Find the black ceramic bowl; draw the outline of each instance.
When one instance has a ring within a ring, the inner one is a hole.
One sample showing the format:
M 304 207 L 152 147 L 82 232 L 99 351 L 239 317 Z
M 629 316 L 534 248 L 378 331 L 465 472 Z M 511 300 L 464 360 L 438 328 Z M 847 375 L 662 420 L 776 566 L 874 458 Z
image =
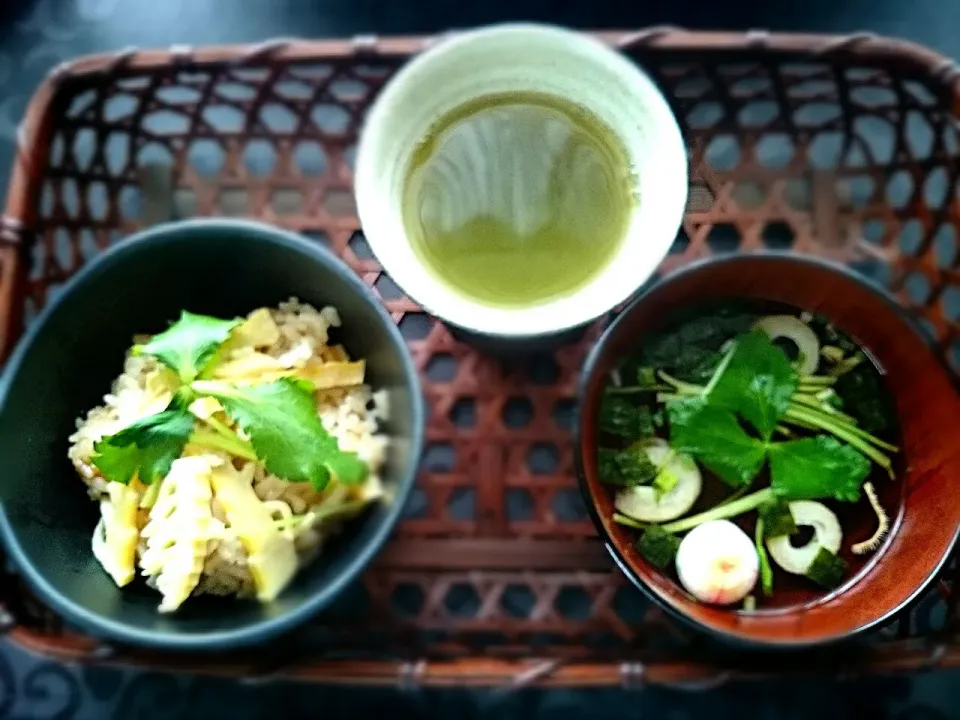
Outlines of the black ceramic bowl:
M 74 278 L 23 339 L 6 368 L 0 388 L 0 529 L 10 558 L 41 599 L 68 622 L 93 635 L 124 643 L 170 650 L 219 650 L 261 642 L 303 621 L 324 608 L 363 569 L 386 540 L 412 487 L 422 444 L 424 411 L 418 378 L 400 333 L 375 296 L 348 268 L 327 251 L 295 235 L 263 225 L 237 221 L 212 220 L 184 222 L 157 227 L 127 240 L 94 261 Z M 184 310 L 224 317 L 243 315 L 257 307 L 274 305 L 293 296 L 314 306 L 336 305 L 344 322 L 337 337 L 354 357 L 366 359 L 369 383 L 388 391 L 391 415 L 385 430 L 392 440 L 384 477 L 388 499 L 351 522 L 273 603 L 262 605 L 252 601 L 200 597 L 191 599 L 174 615 L 157 614 L 158 594 L 138 582 L 119 590 L 94 559 L 89 543 L 99 513 L 65 454 L 77 417 L 99 403 L 120 371 L 133 334 L 161 331 Z

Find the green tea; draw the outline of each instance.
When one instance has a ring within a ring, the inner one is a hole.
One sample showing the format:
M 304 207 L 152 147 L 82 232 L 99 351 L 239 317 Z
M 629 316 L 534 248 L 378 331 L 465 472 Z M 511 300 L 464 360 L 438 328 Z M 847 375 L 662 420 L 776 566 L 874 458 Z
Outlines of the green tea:
M 568 294 L 585 285 L 610 263 L 622 242 L 636 202 L 628 157 L 618 137 L 594 113 L 561 98 L 539 93 L 515 92 L 483 96 L 452 109 L 435 123 L 417 147 L 403 182 L 403 223 L 415 253 L 430 270 L 455 290 L 485 304 L 512 307 L 533 305 Z

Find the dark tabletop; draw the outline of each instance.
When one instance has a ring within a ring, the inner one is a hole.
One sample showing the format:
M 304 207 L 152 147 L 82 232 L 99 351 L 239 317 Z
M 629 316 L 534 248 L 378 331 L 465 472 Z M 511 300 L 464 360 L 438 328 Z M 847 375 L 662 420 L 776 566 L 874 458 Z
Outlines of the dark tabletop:
M 960 57 L 960 0 L 741 0 L 732 3 L 713 0 L 317 0 L 0 0 L 0 188 L 5 193 L 16 127 L 31 93 L 51 66 L 81 54 L 129 47 L 259 41 L 276 36 L 316 38 L 361 34 L 425 33 L 503 20 L 542 20 L 584 28 L 640 27 L 655 24 L 732 29 L 759 28 L 840 33 L 862 30 L 908 37 L 954 57 Z M 0 718 L 230 718 L 234 720 L 253 718 L 336 716 L 365 717 L 388 713 L 392 720 L 453 717 L 461 720 L 488 715 L 507 718 L 656 718 L 662 720 L 749 718 L 849 718 L 915 720 L 960 717 L 960 670 L 845 682 L 800 680 L 726 687 L 718 690 L 568 691 L 406 691 L 319 687 L 281 683 L 254 684 L 126 670 L 69 667 L 34 656 L 0 640 Z

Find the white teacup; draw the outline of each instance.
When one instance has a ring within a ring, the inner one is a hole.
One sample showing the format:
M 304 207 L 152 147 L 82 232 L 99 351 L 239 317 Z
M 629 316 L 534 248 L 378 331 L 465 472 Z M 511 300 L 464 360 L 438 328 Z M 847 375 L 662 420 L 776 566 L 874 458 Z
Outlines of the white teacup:
M 379 95 L 366 119 L 356 163 L 355 188 L 359 217 L 369 245 L 384 268 L 404 291 L 424 308 L 453 325 L 475 333 L 506 337 L 531 337 L 557 333 L 583 325 L 619 305 L 653 274 L 676 237 L 685 207 L 688 185 L 686 152 L 679 128 L 670 108 L 653 82 L 627 58 L 598 41 L 573 31 L 535 24 L 507 24 L 451 35 L 412 60 L 398 72 Z M 492 306 L 462 293 L 443 282 L 418 257 L 407 238 L 402 217 L 403 186 L 414 152 L 432 124 L 452 109 L 479 96 L 514 91 L 552 94 L 587 108 L 617 135 L 627 153 L 638 199 L 615 257 L 587 283 L 565 295 L 523 308 Z

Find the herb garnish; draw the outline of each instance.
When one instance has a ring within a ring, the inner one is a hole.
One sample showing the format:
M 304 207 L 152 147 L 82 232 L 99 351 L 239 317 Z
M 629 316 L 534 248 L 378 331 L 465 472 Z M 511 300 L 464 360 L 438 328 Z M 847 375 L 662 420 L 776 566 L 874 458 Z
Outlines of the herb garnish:
M 126 484 L 135 476 L 147 486 L 164 477 L 188 443 L 225 452 L 240 458 L 262 462 L 269 472 L 290 482 L 308 482 L 317 489 L 325 488 L 332 474 L 342 484 L 357 484 L 365 479 L 368 467 L 356 454 L 341 451 L 335 438 L 324 429 L 318 417 L 313 387 L 305 380 L 285 378 L 258 385 L 240 385 L 196 379 L 204 376 L 214 362 L 219 348 L 241 322 L 183 312 L 179 320 L 167 330 L 133 349 L 135 353 L 152 355 L 176 372 L 181 383 L 169 407 L 162 412 L 140 420 L 95 444 L 92 462 L 108 480 Z M 250 440 L 245 440 L 224 423 L 211 418 L 200 420 L 185 408 L 197 396 L 215 397 Z
M 778 497 L 787 500 L 830 498 L 840 501 L 855 502 L 860 498 L 862 485 L 870 470 L 870 464 L 866 457 L 848 445 L 841 444 L 836 438 L 822 435 L 768 445 L 768 453 L 771 470 L 771 484 Z
M 220 345 L 228 339 L 232 330 L 240 324 L 240 319 L 224 320 L 182 311 L 180 319 L 165 331 L 155 336 L 148 342 L 134 347 L 134 354 L 144 354 L 153 356 L 175 371 L 182 382 L 188 384 L 195 380 L 211 361 Z
M 777 423 L 790 406 L 791 398 L 798 386 L 798 376 L 784 352 L 771 343 L 767 335 L 759 331 L 753 331 L 737 339 L 729 355 L 729 360 L 708 392 L 710 405 L 741 414 L 766 441 L 770 438 Z
M 664 569 L 673 561 L 682 534 L 705 523 L 757 512 L 753 541 L 759 565 L 760 589 L 766 596 L 773 592 L 773 573 L 764 541 L 793 535 L 798 529 L 790 504 L 799 501 L 831 500 L 850 503 L 859 500 L 873 461 L 893 476 L 889 454 L 899 449 L 871 433 L 888 427 L 892 411 L 888 406 L 876 372 L 848 337 L 830 326 L 828 336 L 834 344 L 821 349 L 826 374 L 800 374 L 783 349 L 763 330 L 749 330 L 751 323 L 732 334 L 730 327 L 743 324 L 743 317 L 715 314 L 685 324 L 674 332 L 654 335 L 640 354 L 620 367 L 620 378 L 635 377 L 637 385 L 609 387 L 600 410 L 600 429 L 608 436 L 630 444 L 622 450 L 599 449 L 600 477 L 606 483 L 619 485 L 614 521 L 642 532 L 636 548 L 651 563 Z M 656 418 L 665 413 L 671 451 L 691 457 L 735 490 L 728 499 L 700 513 L 652 524 L 632 516 L 628 503 L 619 504 L 634 484 L 651 484 L 660 496 L 676 485 L 675 478 L 656 473 L 642 453 L 635 451 L 663 423 Z M 806 576 L 825 587 L 839 585 L 846 571 L 842 560 L 822 546 Z M 750 492 L 763 473 L 763 486 Z
M 147 485 L 166 476 L 174 460 L 179 458 L 194 429 L 195 419 L 192 414 L 181 410 L 167 410 L 137 421 L 115 434 L 102 439 L 95 444 L 96 456 L 92 459 L 95 465 L 107 479 L 127 485 L 135 474 Z
M 675 450 L 690 453 L 732 487 L 739 487 L 749 484 L 762 468 L 766 454 L 766 448 L 763 442 L 747 435 L 734 414 L 728 410 L 714 406 L 707 397 L 700 396 L 671 402 L 668 406 L 670 425 L 670 444 Z
M 864 454 L 889 470 L 891 463 L 876 446 L 892 448 L 838 415 L 803 402 L 806 394 L 797 402 L 799 381 L 784 353 L 761 333 L 752 332 L 737 339 L 726 361 L 704 389 L 678 382 L 667 376 L 662 377 L 678 391 L 667 396 L 671 428 L 671 445 L 677 449 L 691 453 L 734 488 L 748 484 L 758 473 L 769 457 L 773 488 L 779 497 L 789 500 L 828 498 L 852 502 L 860 498 L 860 487 L 869 473 L 870 464 Z M 834 437 L 822 435 L 783 442 L 772 442 L 772 432 L 781 421 L 797 421 L 804 426 L 829 431 Z M 760 435 L 759 439 L 749 435 L 737 418 L 744 417 Z
M 293 482 L 309 482 L 320 487 L 325 486 L 330 472 L 335 473 L 340 481 L 349 484 L 363 481 L 365 473 L 363 463 L 354 455 L 339 452 L 334 438 L 324 430 L 318 416 L 312 386 L 305 381 L 288 378 L 282 378 L 272 382 L 249 386 L 236 386 L 226 382 L 196 381 L 192 387 L 199 393 L 215 397 L 250 438 L 254 451 L 270 472 Z

